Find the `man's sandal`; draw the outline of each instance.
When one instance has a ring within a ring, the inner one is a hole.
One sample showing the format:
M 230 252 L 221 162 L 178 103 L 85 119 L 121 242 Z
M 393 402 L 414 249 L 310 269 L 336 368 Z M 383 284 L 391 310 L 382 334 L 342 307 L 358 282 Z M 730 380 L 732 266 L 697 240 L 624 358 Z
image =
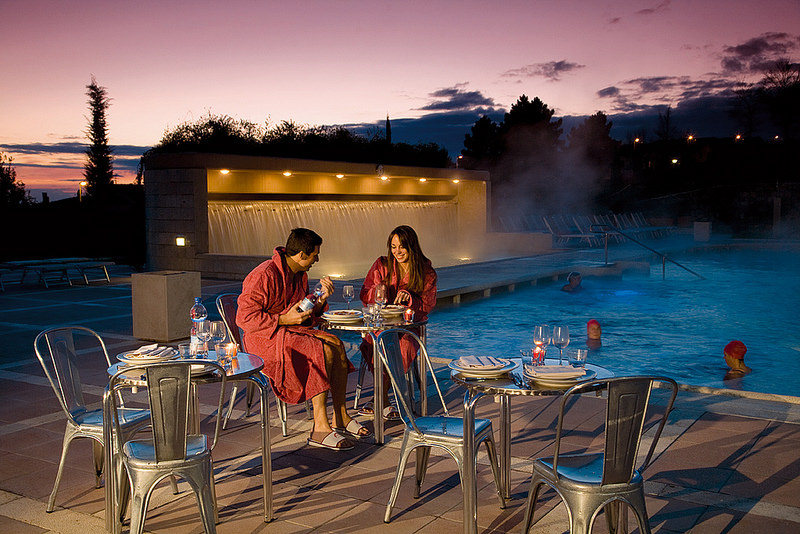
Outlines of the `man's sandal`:
M 391 404 L 384 407 L 383 412 L 384 420 L 389 421 L 397 421 L 401 419 L 399 412 Z M 359 411 L 358 414 L 368 417 L 374 417 L 374 405 L 372 401 L 368 401 Z
M 333 427 L 333 430 L 341 434 L 358 439 L 363 439 L 372 437 L 373 433 L 371 430 L 364 426 L 354 419 L 351 419 L 349 423 L 344 428 L 338 427 Z
M 317 441 L 310 437 L 306 440 L 309 446 L 324 448 L 336 451 L 346 451 L 354 448 L 354 444 L 348 439 L 334 431 L 333 431 L 325 436 L 322 441 Z

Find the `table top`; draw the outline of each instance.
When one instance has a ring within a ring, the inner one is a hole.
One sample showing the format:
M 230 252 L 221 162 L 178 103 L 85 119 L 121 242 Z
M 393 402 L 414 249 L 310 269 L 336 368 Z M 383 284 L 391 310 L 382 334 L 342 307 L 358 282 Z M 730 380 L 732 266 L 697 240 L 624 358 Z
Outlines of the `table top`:
M 428 318 L 406 322 L 402 315 L 384 316 L 383 326 L 379 327 L 367 325 L 363 319 L 356 321 L 341 322 L 335 321 L 330 321 L 323 318 L 320 326 L 322 329 L 351 331 L 360 332 L 369 332 L 394 327 L 407 328 L 420 327 L 428 324 Z
M 562 386 L 555 387 L 540 384 L 524 376 L 519 358 L 514 358 L 520 363 L 506 375 L 495 378 L 478 378 L 466 377 L 456 370 L 451 370 L 451 379 L 456 383 L 472 390 L 491 395 L 535 396 L 556 395 L 561 395 L 570 387 L 581 382 L 581 380 L 570 382 Z M 612 378 L 614 373 L 601 366 L 587 363 L 585 368 L 597 374 L 589 379 L 597 379 Z M 558 365 L 558 359 L 551 360 L 549 359 L 544 362 L 548 365 Z
M 236 380 L 241 379 L 256 373 L 263 369 L 264 363 L 260 357 L 249 353 L 239 352 L 232 360 L 230 365 L 223 365 L 228 380 Z M 118 372 L 125 364 L 122 362 L 118 362 L 108 367 L 108 374 L 112 376 Z M 192 379 L 204 379 L 215 376 L 203 372 L 192 372 Z M 205 360 L 188 360 L 201 366 Z M 214 352 L 212 349 L 208 354 L 213 357 L 209 360 L 217 361 L 213 358 Z

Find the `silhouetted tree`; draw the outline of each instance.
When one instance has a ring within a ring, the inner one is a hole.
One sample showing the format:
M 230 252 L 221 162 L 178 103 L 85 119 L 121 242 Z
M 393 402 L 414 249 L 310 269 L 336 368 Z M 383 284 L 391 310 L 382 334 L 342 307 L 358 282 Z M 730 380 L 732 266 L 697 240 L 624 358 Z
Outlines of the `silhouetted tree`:
M 33 201 L 26 189 L 24 183 L 16 181 L 16 170 L 11 164 L 13 159 L 4 153 L 0 153 L 0 207 L 6 208 L 10 207 L 31 205 Z
M 113 181 L 112 153 L 108 143 L 108 130 L 106 116 L 106 112 L 110 104 L 110 99 L 105 88 L 98 85 L 93 75 L 90 84 L 86 86 L 88 102 L 91 115 L 89 121 L 87 136 L 89 140 L 89 146 L 86 151 L 87 159 L 85 166 L 84 175 L 88 183 L 87 190 L 89 195 L 97 195 L 107 190 Z
M 658 115 L 658 124 L 655 132 L 658 138 L 664 141 L 670 141 L 678 137 L 676 128 L 672 119 L 671 107 L 669 104 L 663 113 L 659 110 Z
M 476 166 L 481 166 L 494 161 L 501 153 L 502 149 L 502 145 L 499 126 L 486 115 L 482 115 L 475 123 L 472 127 L 469 134 L 465 134 L 464 147 L 461 152 L 468 160 L 464 162 L 464 166 L 468 168 L 472 168 Z
M 731 114 L 742 127 L 742 133 L 748 138 L 752 137 L 756 130 L 761 98 L 759 89 L 754 84 L 747 84 L 734 90 L 735 97 L 732 102 Z
M 768 71 L 760 83 L 762 88 L 767 108 L 772 116 L 775 123 L 781 131 L 781 135 L 786 139 L 797 139 L 800 128 L 800 64 L 791 62 L 787 59 L 781 59 Z
M 598 112 L 588 117 L 581 123 L 572 129 L 568 135 L 568 148 L 572 155 L 577 155 L 597 168 L 608 168 L 615 158 L 615 152 L 619 143 L 610 137 L 610 133 L 613 123 L 607 120 L 607 116 L 602 112 Z

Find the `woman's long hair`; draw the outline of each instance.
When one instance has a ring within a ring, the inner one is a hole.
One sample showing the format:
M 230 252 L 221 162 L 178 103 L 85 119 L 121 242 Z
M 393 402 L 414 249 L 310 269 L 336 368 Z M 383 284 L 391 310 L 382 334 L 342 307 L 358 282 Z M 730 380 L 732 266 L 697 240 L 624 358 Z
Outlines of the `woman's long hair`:
M 398 236 L 401 246 L 407 250 L 409 257 L 409 282 L 408 289 L 413 292 L 420 293 L 424 287 L 424 273 L 425 265 L 429 260 L 423 253 L 420 246 L 418 236 L 412 227 L 405 225 L 400 225 L 391 232 L 387 240 L 387 244 L 388 252 L 386 258 L 388 263 L 387 270 L 387 279 L 383 282 L 388 286 L 394 276 L 398 283 L 402 276 L 396 261 L 392 253 L 392 240 L 395 235 Z

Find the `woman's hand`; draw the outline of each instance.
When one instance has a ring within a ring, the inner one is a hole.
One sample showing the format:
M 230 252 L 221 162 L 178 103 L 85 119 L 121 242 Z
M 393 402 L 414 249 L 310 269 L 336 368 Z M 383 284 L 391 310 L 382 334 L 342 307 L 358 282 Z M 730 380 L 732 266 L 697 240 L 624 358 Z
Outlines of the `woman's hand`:
M 411 302 L 411 296 L 409 292 L 405 290 L 402 290 L 398 292 L 393 304 L 404 305 L 408 306 Z

